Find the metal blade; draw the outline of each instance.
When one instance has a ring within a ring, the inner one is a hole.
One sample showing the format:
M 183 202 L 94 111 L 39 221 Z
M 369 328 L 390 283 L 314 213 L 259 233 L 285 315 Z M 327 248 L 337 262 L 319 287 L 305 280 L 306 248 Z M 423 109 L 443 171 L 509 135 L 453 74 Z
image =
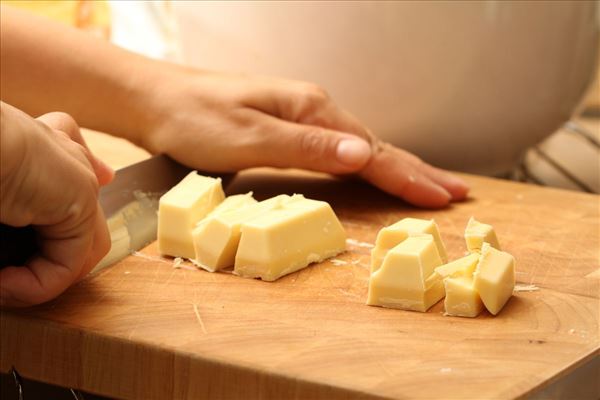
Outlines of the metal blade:
M 100 203 L 106 216 L 111 238 L 111 250 L 91 272 L 95 272 L 120 260 L 132 252 L 140 249 L 156 239 L 158 202 L 159 198 L 176 184 L 192 170 L 163 155 L 159 155 L 116 171 L 115 179 L 100 190 Z
M 135 192 L 140 192 L 151 194 L 155 197 L 159 197 L 175 185 L 186 175 L 192 170 L 174 161 L 170 158 L 164 155 L 157 155 L 143 161 L 121 169 L 117 171 L 113 180 L 111 183 L 101 188 L 100 193 L 100 203 L 102 207 L 106 218 L 108 219 L 118 212 L 125 206 L 137 199 Z

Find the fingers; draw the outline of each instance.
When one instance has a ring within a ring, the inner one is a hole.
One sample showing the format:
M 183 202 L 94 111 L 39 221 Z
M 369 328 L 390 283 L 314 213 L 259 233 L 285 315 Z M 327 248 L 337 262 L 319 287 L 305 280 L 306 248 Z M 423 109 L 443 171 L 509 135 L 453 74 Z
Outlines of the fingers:
M 413 204 L 424 207 L 437 208 L 445 206 L 450 202 L 464 199 L 468 192 L 468 186 L 460 179 L 446 172 L 426 164 L 412 154 L 380 142 L 370 131 L 353 116 L 335 104 L 324 90 L 315 85 L 299 82 L 294 85 L 283 85 L 275 80 L 269 88 L 268 84 L 264 92 L 269 94 L 268 99 L 254 99 L 253 105 L 259 110 L 284 120 L 298 123 L 289 125 L 284 130 L 284 124 L 273 124 L 273 131 L 284 131 L 288 133 L 278 136 L 283 141 L 295 137 L 295 149 L 281 150 L 286 145 L 279 142 L 272 156 L 271 164 L 278 167 L 281 161 L 294 163 L 294 166 L 332 173 L 351 173 L 360 171 L 358 166 L 365 160 L 370 160 L 361 174 L 366 179 L 389 193 L 396 195 Z M 356 158 L 351 167 L 345 168 L 340 165 L 340 159 L 333 156 L 340 132 L 346 132 L 364 139 L 371 147 L 372 157 L 366 155 L 364 148 L 359 151 L 358 145 L 350 147 Z M 298 128 L 299 124 L 303 124 L 305 128 Z
M 446 206 L 450 202 L 464 199 L 468 192 L 468 186 L 460 179 L 444 171 L 440 170 L 425 163 L 412 154 L 388 144 L 381 143 L 379 151 L 373 157 L 371 161 L 363 171 L 361 171 L 360 176 L 386 192 L 399 197 L 414 205 L 429 208 L 440 208 Z
M 74 280 L 74 272 L 66 267 L 49 261 L 43 258 L 37 258 L 31 261 L 28 268 L 13 266 L 7 267 L 0 270 L 0 306 L 5 307 L 24 307 L 42 303 L 51 299 L 64 291 Z
M 460 201 L 466 199 L 469 191 L 469 186 L 463 180 L 448 172 L 432 166 L 423 162 L 422 169 L 422 173 L 432 181 L 443 187 L 452 197 L 452 201 Z
M 26 306 L 43 303 L 57 296 L 73 283 L 79 275 L 87 254 L 91 250 L 92 240 L 92 234 L 86 234 L 62 239 L 46 238 L 41 238 L 41 254 L 28 261 L 24 267 L 10 267 L 0 270 L 0 290 L 2 306 Z
M 98 203 L 98 178 L 91 169 L 90 155 L 83 145 L 83 139 L 79 136 L 76 124 L 58 114 L 43 117 L 38 122 L 25 114 L 3 106 L 3 111 L 6 115 L 3 121 L 6 125 L 6 135 L 11 134 L 24 140 L 17 142 L 2 142 L 2 160 L 12 154 L 19 166 L 3 178 L 1 222 L 14 226 L 32 225 L 35 230 L 39 253 L 21 266 L 11 266 L 0 270 L 0 304 L 8 306 L 23 306 L 44 302 L 58 295 L 71 284 L 90 270 L 107 251 L 110 244 L 107 228 Z M 45 122 L 69 132 L 50 128 Z
M 388 193 L 401 198 L 414 205 L 429 208 L 440 208 L 445 206 L 451 201 L 451 195 L 441 186 L 433 182 L 416 168 L 404 159 L 397 157 L 392 153 L 388 151 L 382 151 L 375 155 L 369 164 L 360 174 L 361 177 Z
M 147 146 L 156 152 L 163 152 L 186 164 L 209 171 L 237 171 L 245 168 L 262 166 L 302 168 L 336 174 L 356 173 L 383 190 L 416 205 L 433 208 L 443 207 L 451 201 L 463 199 L 469 189 L 460 179 L 426 164 L 411 154 L 391 146 L 384 145 L 358 120 L 335 104 L 324 90 L 315 84 L 261 77 L 234 76 L 227 74 L 220 74 L 196 81 L 204 93 L 211 93 L 209 100 L 193 90 L 191 98 L 197 100 L 184 102 L 170 101 L 166 103 L 178 105 L 163 122 L 150 132 Z M 186 85 L 172 93 L 185 93 L 191 85 Z M 198 111 L 202 111 L 202 118 L 198 118 Z
M 110 236 L 99 204 L 94 215 L 88 222 L 84 222 L 85 227 L 76 227 L 77 230 L 81 229 L 84 234 L 71 237 L 70 230 L 59 232 L 40 230 L 41 248 L 41 255 L 35 257 L 22 267 L 11 266 L 0 270 L 0 306 L 11 307 L 23 307 L 43 303 L 59 295 L 73 283 L 86 275 L 100 260 L 108 251 L 110 247 Z
M 370 143 L 374 142 L 375 137 L 357 118 L 336 104 L 325 90 L 316 84 L 298 81 L 290 81 L 273 78 L 255 78 L 255 83 L 259 90 L 252 92 L 252 96 L 246 99 L 244 103 L 248 106 L 281 119 L 302 124 L 316 126 L 357 135 Z
M 68 114 L 61 112 L 52 112 L 43 115 L 37 118 L 36 119 L 42 122 L 51 128 L 60 131 L 64 133 L 72 140 L 84 147 L 86 156 L 92 167 L 100 185 L 103 186 L 109 183 L 114 177 L 114 170 L 93 154 L 88 147 L 81 133 L 78 125 L 74 119 Z
M 287 167 L 300 168 L 336 174 L 345 174 L 358 172 L 366 165 L 372 155 L 370 145 L 364 140 L 354 135 L 335 131 L 319 127 L 299 124 L 284 121 L 269 117 L 265 117 L 262 128 L 265 130 L 264 139 L 259 145 L 260 153 L 260 161 L 256 159 L 256 164 L 277 167 Z
M 107 226 L 105 216 L 98 202 L 95 220 L 95 225 L 93 231 L 93 236 L 92 247 L 86 258 L 86 260 L 77 278 L 79 280 L 85 277 L 109 251 L 111 246 L 111 242 L 110 233 Z

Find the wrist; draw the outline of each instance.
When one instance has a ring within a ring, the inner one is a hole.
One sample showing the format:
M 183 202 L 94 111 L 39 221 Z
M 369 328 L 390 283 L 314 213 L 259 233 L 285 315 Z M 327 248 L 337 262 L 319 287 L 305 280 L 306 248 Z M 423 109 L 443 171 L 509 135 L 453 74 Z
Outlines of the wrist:
M 18 117 L 21 111 L 4 102 L 0 102 L 0 179 L 4 185 L 8 177 L 12 176 L 22 163 L 25 156 L 26 140 L 26 132 L 20 132 L 19 126 L 20 122 Z
M 151 136 L 168 117 L 170 103 L 164 86 L 172 85 L 174 72 L 177 68 L 176 66 L 153 60 L 143 59 L 131 66 L 129 70 L 136 72 L 123 83 L 124 89 L 123 104 L 111 115 L 121 115 L 120 122 L 108 133 L 116 134 L 149 151 L 155 152 L 151 145 Z M 127 110 L 125 115 L 123 110 Z
M 111 85 L 113 95 L 109 97 L 102 110 L 99 110 L 99 119 L 95 120 L 94 126 L 89 126 L 90 128 L 111 134 L 125 139 L 139 146 L 144 147 L 144 136 L 156 122 L 155 118 L 156 108 L 152 87 L 154 82 L 158 79 L 158 74 L 155 68 L 150 68 L 144 63 L 134 59 L 130 62 L 123 64 L 121 68 L 115 68 L 112 74 Z
M 161 131 L 175 118 L 183 106 L 179 99 L 186 98 L 185 93 L 191 84 L 193 75 L 188 68 L 174 64 L 152 60 L 152 61 L 145 60 L 135 78 L 130 81 L 130 99 L 135 117 L 134 124 L 125 138 L 153 153 L 164 151 L 163 147 L 160 143 Z
M 36 146 L 34 142 L 37 135 L 36 121 L 24 112 L 4 102 L 0 102 L 0 126 L 0 222 L 14 226 L 25 226 L 31 222 L 31 214 L 27 212 L 28 201 L 35 197 L 27 190 L 31 177 L 36 175 L 29 167 L 31 148 Z M 21 196 L 24 192 L 27 196 Z

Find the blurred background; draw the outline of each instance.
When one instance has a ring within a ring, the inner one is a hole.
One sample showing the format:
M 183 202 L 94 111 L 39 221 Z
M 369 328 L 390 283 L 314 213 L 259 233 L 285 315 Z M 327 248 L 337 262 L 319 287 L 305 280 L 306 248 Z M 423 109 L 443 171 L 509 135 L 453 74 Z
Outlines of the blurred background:
M 379 136 L 418 155 L 432 164 L 449 169 L 587 192 L 600 193 L 600 85 L 598 81 L 600 7 L 597 1 L 565 1 L 505 2 L 499 1 L 413 2 L 239 2 L 62 0 L 58 1 L 2 1 L 78 28 L 128 49 L 151 57 L 204 68 L 270 75 L 315 82 L 328 90 L 335 100 L 362 120 Z

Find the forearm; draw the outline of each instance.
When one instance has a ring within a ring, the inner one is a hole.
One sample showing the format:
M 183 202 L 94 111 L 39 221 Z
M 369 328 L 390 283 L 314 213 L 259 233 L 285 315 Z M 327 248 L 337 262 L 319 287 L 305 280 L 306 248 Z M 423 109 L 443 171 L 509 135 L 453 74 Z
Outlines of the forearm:
M 150 124 L 149 119 L 154 118 L 147 93 L 166 65 L 134 54 L 78 31 L 2 5 L 0 45 L 1 99 L 35 116 L 49 111 L 60 110 L 70 114 L 83 126 L 117 135 L 138 142 L 140 133 Z
M 76 31 L 8 9 L 2 9 L 1 56 L 2 98 L 34 115 L 55 109 L 68 112 L 83 126 L 103 131 L 126 138 L 154 152 L 167 154 L 179 162 L 204 171 L 229 172 L 259 166 L 306 168 L 336 174 L 356 174 L 391 194 L 401 197 L 414 204 L 427 207 L 444 207 L 449 201 L 464 199 L 469 189 L 461 180 L 428 165 L 413 155 L 378 141 L 363 124 L 333 102 L 324 90 L 312 84 L 266 77 L 202 71 L 148 59 L 125 51 Z
M 25 139 L 24 135 L 19 135 L 18 132 L 21 128 L 13 116 L 17 111 L 13 108 L 3 102 L 0 102 L 0 189 L 0 201 L 3 196 L 8 194 L 4 188 L 7 181 L 14 173 L 22 162 L 23 154 L 23 150 L 25 146 Z M 1 201 L 3 206 L 6 202 Z M 0 213 L 4 215 L 4 210 Z

